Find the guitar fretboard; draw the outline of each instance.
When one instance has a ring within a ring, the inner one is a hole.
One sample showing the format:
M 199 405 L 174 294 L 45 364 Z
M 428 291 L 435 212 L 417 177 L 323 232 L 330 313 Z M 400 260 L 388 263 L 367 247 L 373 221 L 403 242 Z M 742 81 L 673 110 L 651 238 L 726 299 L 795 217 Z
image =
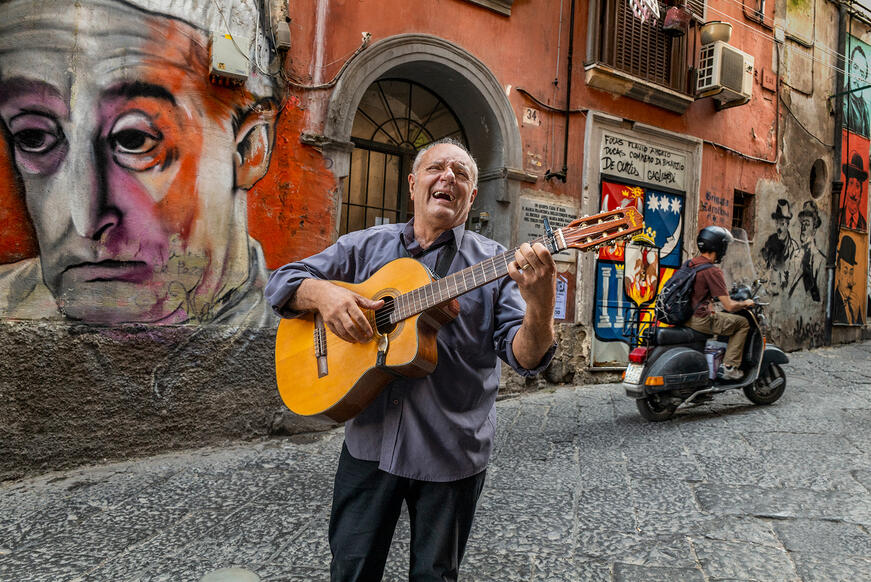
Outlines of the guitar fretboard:
M 399 296 L 395 300 L 390 318 L 391 323 L 396 323 L 442 303 L 446 302 L 508 274 L 508 266 L 514 259 L 516 248 L 515 248 L 437 280 L 431 283 Z M 550 237 L 544 236 L 529 242 L 533 244 L 539 242 L 545 245 L 552 254 L 561 250 Z

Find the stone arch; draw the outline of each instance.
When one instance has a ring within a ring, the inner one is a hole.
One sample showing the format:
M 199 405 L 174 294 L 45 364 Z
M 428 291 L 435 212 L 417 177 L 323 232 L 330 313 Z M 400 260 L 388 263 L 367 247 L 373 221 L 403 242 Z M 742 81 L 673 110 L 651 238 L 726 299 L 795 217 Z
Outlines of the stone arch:
M 463 48 L 436 36 L 421 34 L 401 34 L 378 41 L 352 61 L 336 85 L 329 101 L 324 130 L 324 148 L 333 161 L 332 170 L 340 182 L 348 173 L 351 149 L 350 136 L 355 114 L 365 90 L 375 81 L 382 78 L 401 78 L 417 82 L 439 95 L 452 109 L 463 127 L 479 167 L 479 192 L 474 211 L 486 209 L 491 218 L 492 228 L 487 234 L 505 244 L 511 244 L 511 222 L 507 204 L 516 197 L 520 186 L 511 176 L 521 174 L 522 148 L 516 116 L 502 86 L 486 65 Z

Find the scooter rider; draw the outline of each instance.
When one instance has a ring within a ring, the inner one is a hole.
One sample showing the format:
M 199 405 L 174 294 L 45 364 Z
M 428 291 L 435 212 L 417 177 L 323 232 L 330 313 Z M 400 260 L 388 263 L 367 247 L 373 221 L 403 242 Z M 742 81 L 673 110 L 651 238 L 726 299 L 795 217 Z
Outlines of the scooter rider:
M 755 304 L 752 299 L 733 301 L 728 294 L 723 271 L 717 266 L 697 272 L 694 283 L 692 305 L 698 306 L 690 319 L 685 325 L 701 333 L 729 336 L 725 357 L 718 373 L 718 379 L 739 380 L 743 375 L 740 369 L 744 345 L 749 329 L 749 324 L 746 318 L 731 313 Z M 709 226 L 702 229 L 697 236 L 698 255 L 689 262 L 691 267 L 705 263 L 720 264 L 733 237 L 725 228 L 718 226 Z M 714 310 L 713 302 L 717 298 L 728 313 Z

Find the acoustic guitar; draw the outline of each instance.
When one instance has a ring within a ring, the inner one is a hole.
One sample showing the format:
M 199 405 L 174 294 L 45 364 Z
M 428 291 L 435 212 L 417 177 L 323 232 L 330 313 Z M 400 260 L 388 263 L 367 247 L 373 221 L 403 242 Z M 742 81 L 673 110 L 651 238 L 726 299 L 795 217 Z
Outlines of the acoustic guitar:
M 387 263 L 361 284 L 332 281 L 370 299 L 386 301 L 381 309 L 363 310 L 374 332 L 373 339 L 365 343 L 349 343 L 332 334 L 317 312 L 309 313 L 293 319 L 282 319 L 277 329 L 275 358 L 277 383 L 282 400 L 290 410 L 299 415 L 324 417 L 340 423 L 352 418 L 368 406 L 387 384 L 397 377 L 421 377 L 433 372 L 437 363 L 437 331 L 454 317 L 444 308 L 452 299 L 508 274 L 508 265 L 514 261 L 515 250 L 510 250 L 475 265 L 436 280 L 425 266 L 412 258 L 400 258 Z M 569 248 L 590 250 L 612 240 L 632 234 L 643 227 L 642 217 L 634 208 L 623 208 L 575 220 L 566 226 L 535 240 L 544 244 L 552 254 Z

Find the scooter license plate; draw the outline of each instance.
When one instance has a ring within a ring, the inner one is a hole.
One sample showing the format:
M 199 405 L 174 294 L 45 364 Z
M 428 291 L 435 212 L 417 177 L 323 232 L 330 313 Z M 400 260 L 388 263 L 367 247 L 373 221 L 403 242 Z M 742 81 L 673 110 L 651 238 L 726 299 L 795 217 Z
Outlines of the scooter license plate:
M 643 366 L 638 364 L 629 364 L 626 369 L 626 373 L 624 378 L 624 382 L 631 384 L 639 384 L 642 376 Z

